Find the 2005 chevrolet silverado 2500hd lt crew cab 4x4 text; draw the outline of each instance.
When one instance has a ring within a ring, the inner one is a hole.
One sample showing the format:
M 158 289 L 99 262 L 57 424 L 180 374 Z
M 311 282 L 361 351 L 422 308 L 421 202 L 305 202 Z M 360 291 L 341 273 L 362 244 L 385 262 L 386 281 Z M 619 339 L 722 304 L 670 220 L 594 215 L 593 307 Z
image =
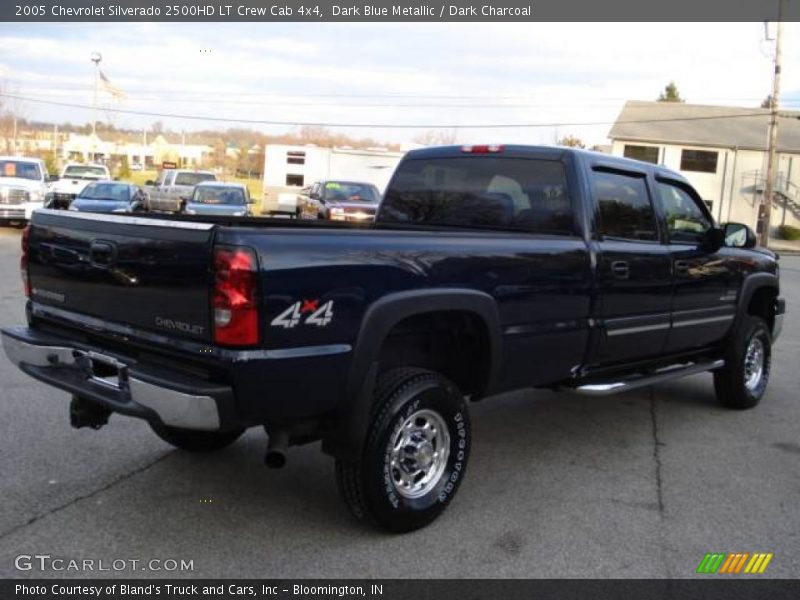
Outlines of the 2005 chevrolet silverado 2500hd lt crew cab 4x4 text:
M 374 225 L 190 216 L 99 216 L 45 210 L 36 212 L 23 242 L 22 273 L 28 296 L 28 325 L 3 329 L 4 346 L 10 359 L 32 377 L 72 393 L 72 425 L 100 427 L 112 411 L 146 419 L 161 438 L 186 451 L 212 451 L 232 443 L 247 427 L 264 426 L 268 434 L 267 464 L 282 465 L 287 446 L 317 440 L 335 459 L 339 490 L 354 514 L 392 531 L 409 531 L 431 522 L 453 498 L 466 472 L 471 440 L 468 402 L 503 391 L 528 387 L 566 388 L 600 396 L 704 371 L 713 372 L 716 395 L 724 406 L 750 409 L 763 397 L 769 376 L 771 344 L 780 331 L 784 311 L 776 254 L 755 247 L 754 233 L 738 223 L 717 227 L 702 200 L 683 177 L 660 166 L 572 149 L 513 146 L 465 146 L 414 150 L 405 156 L 386 191 Z

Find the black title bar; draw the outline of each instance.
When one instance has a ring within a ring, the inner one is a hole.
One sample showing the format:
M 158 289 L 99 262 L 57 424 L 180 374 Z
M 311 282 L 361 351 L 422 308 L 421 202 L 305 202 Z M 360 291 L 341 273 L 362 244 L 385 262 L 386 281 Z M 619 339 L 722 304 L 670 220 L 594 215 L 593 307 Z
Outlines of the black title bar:
M 781 17 L 783 21 L 800 21 L 800 1 L 796 0 L 433 0 L 375 0 L 371 2 L 318 0 L 287 0 L 280 2 L 264 2 L 260 0 L 224 0 L 220 2 L 195 0 L 5 0 L 0 5 L 0 20 L 24 22 L 83 22 L 104 21 L 127 22 L 145 21 L 202 22 L 465 22 L 473 21 L 514 22 L 593 21 L 599 22 L 672 21 L 698 22 L 776 21 L 779 14 L 779 3 L 783 3 Z
M 603 600 L 620 598 L 650 600 L 793 600 L 800 597 L 800 582 L 793 580 L 754 579 L 750 577 L 724 577 L 699 575 L 693 579 L 673 580 L 352 580 L 150 580 L 75 579 L 71 580 L 0 580 L 0 598 L 7 600 L 35 599 L 40 600 L 126 600 L 150 598 L 165 600 L 297 600 L 309 598 L 316 600 L 353 599 L 382 600 L 438 600 L 443 598 L 523 600 Z

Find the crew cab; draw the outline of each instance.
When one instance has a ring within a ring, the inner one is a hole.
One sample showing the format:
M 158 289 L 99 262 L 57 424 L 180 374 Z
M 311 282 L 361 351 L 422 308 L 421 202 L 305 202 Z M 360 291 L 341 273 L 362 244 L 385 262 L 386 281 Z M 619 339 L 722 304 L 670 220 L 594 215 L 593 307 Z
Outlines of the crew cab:
M 47 208 L 67 209 L 75 198 L 92 182 L 111 180 L 111 175 L 107 166 L 100 164 L 91 164 L 71 163 L 66 165 L 54 182 L 50 183 L 46 201 Z
M 247 427 L 264 427 L 268 436 L 266 464 L 283 466 L 288 446 L 322 440 L 322 449 L 334 457 L 339 491 L 354 515 L 392 531 L 409 531 L 431 523 L 452 500 L 467 470 L 471 441 L 469 403 L 507 390 L 542 387 L 602 396 L 706 371 L 713 373 L 715 396 L 726 408 L 750 409 L 763 398 L 770 373 L 772 344 L 780 332 L 786 303 L 780 297 L 778 256 L 755 245 L 754 233 L 742 224 L 717 225 L 699 195 L 680 174 L 651 164 L 569 148 L 516 146 L 458 146 L 413 150 L 402 159 L 385 193 L 374 224 L 223 217 L 85 215 L 62 211 L 37 210 L 23 238 L 22 271 L 27 300 L 27 324 L 1 330 L 6 353 L 26 374 L 69 393 L 72 426 L 100 428 L 113 412 L 145 419 L 160 438 L 187 451 L 209 452 L 232 444 Z
M 47 172 L 44 161 L 34 158 L 28 158 L 16 156 L 0 156 L 0 222 L 13 223 L 21 223 L 30 220 L 33 211 L 43 207 L 46 191 Z
M 213 172 L 182 169 L 163 169 L 158 175 L 156 181 L 147 181 L 145 185 L 152 186 L 148 191 L 149 195 L 148 210 L 168 212 L 180 212 L 185 202 L 186 197 L 191 196 L 194 186 L 201 182 L 216 181 L 217 177 Z

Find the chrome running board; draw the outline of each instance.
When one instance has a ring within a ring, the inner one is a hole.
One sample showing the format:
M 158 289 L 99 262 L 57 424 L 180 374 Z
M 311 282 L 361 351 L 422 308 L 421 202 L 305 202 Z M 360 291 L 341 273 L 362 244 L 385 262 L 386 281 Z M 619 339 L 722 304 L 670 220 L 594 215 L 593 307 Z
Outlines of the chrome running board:
M 651 374 L 638 376 L 619 381 L 587 384 L 567 389 L 581 394 L 595 396 L 605 396 L 641 388 L 699 373 L 714 370 L 725 366 L 725 361 L 720 359 L 706 362 L 672 365 L 656 371 Z

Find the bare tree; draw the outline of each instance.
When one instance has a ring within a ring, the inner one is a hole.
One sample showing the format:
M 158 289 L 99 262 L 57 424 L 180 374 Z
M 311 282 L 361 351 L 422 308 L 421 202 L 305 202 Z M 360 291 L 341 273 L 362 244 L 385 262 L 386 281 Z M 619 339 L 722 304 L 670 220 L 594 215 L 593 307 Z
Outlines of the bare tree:
M 563 137 L 557 141 L 557 145 L 571 147 L 576 148 L 585 149 L 585 145 L 580 138 L 570 134 L 568 134 Z
M 413 138 L 413 141 L 424 146 L 451 145 L 456 143 L 457 139 L 457 131 L 454 127 L 450 129 L 438 130 L 428 130 L 419 134 Z

